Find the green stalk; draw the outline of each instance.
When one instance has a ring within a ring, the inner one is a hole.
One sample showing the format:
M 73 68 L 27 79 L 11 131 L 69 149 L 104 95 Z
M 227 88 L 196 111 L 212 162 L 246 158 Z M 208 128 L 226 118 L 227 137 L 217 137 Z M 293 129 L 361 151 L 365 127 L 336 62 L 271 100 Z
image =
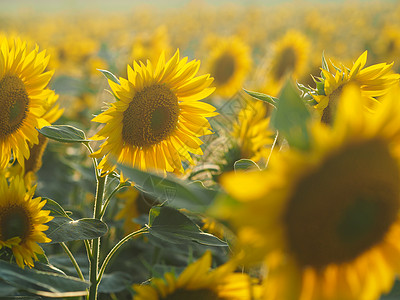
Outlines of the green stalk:
M 100 244 L 100 238 L 95 238 L 92 242 L 91 256 L 89 257 L 90 263 L 89 282 L 90 280 L 91 285 L 89 289 L 89 295 L 88 300 L 97 300 L 97 293 L 99 281 L 97 280 L 99 260 Z M 97 184 L 96 197 L 94 205 L 94 212 L 93 219 L 100 219 L 100 217 L 104 195 L 105 187 L 107 176 L 97 175 Z
M 75 268 L 80 279 L 83 281 L 85 280 L 81 270 L 77 262 L 72 253 L 64 242 L 60 243 L 60 244 L 70 259 Z
M 98 279 L 99 283 L 100 282 L 104 273 L 108 263 L 121 246 L 130 239 L 134 237 L 143 233 L 147 232 L 149 230 L 145 227 L 144 227 L 139 230 L 131 233 L 126 236 L 116 244 L 110 252 L 109 252 L 104 261 L 99 272 Z

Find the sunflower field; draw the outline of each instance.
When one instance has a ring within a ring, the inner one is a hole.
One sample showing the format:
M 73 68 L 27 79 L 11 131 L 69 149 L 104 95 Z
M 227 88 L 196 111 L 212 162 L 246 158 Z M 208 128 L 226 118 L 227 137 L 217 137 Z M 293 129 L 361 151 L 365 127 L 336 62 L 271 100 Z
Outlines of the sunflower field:
M 21 0 L 1 2 L 0 19 L 0 299 L 174 300 L 400 300 L 400 1 L 320 1 L 304 0 L 282 1 L 125 1 Z

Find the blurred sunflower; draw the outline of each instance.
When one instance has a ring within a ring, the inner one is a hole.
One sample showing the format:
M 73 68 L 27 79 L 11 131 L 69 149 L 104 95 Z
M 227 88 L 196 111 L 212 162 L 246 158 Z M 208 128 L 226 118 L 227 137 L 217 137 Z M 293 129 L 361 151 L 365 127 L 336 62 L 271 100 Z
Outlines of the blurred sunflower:
M 343 92 L 335 122 L 332 127 L 317 122 L 312 132 L 313 142 L 309 153 L 292 150 L 276 153 L 267 171 L 229 174 L 222 178 L 223 187 L 238 200 L 234 213 L 225 209 L 222 214 L 231 219 L 238 229 L 238 237 L 246 254 L 245 261 L 252 263 L 264 260 L 268 269 L 268 276 L 265 282 L 265 299 L 302 299 L 306 300 L 345 299 L 378 299 L 379 294 L 389 292 L 400 269 L 400 191 L 399 187 L 400 173 L 400 157 L 399 152 L 400 124 L 397 119 L 400 112 L 399 89 L 389 94 L 374 115 L 362 111 L 365 99 L 361 97 L 358 87 L 348 87 Z
M 114 162 L 125 163 L 143 170 L 159 170 L 163 172 L 183 172 L 182 159 L 193 162 L 189 152 L 200 155 L 202 154 L 200 136 L 211 134 L 211 127 L 206 117 L 211 117 L 217 115 L 214 106 L 198 101 L 210 95 L 216 89 L 209 87 L 213 80 L 208 74 L 195 77 L 201 62 L 194 60 L 187 63 L 187 57 L 179 60 L 179 49 L 167 63 L 162 53 L 155 69 L 148 60 L 147 65 L 134 63 L 134 68 L 128 67 L 128 80 L 120 77 L 120 85 L 109 80 L 110 87 L 119 100 L 109 106 L 108 110 L 95 117 L 92 121 L 106 124 L 92 139 L 97 140 L 107 139 L 92 156 L 96 158 L 102 158 L 98 168 L 106 172 L 112 171 L 115 167 Z
M 140 225 L 133 220 L 143 214 L 148 214 L 152 206 L 159 204 L 156 200 L 145 194 L 140 192 L 133 186 L 128 186 L 125 191 L 118 194 L 117 197 L 123 201 L 123 206 L 121 210 L 115 216 L 115 220 L 124 220 L 123 228 L 126 235 L 127 234 L 133 232 L 140 229 Z
M 14 40 L 14 44 L 10 47 L 6 39 L 0 40 L 0 152 L 0 169 L 4 169 L 8 164 L 11 158 L 18 161 L 19 164 L 23 165 L 25 159 L 28 159 L 30 155 L 30 146 L 34 144 L 38 144 L 38 132 L 35 128 L 40 128 L 46 125 L 51 125 L 42 117 L 46 111 L 45 107 L 49 91 L 46 87 L 51 78 L 53 71 L 44 72 L 48 64 L 49 58 L 44 51 L 39 53 L 37 48 L 27 54 L 26 45 L 27 44 L 18 39 Z
M 377 101 L 376 98 L 383 95 L 393 86 L 399 83 L 400 75 L 391 73 L 391 68 L 393 64 L 380 63 L 364 68 L 367 60 L 367 50 L 356 60 L 351 69 L 349 69 L 343 66 L 341 69 L 336 69 L 336 74 L 332 74 L 328 71 L 322 68 L 322 73 L 324 77 L 322 80 L 324 86 L 323 91 L 317 89 L 318 94 L 313 97 L 318 103 L 315 107 L 321 116 L 321 121 L 328 124 L 332 123 L 332 118 L 343 88 L 347 83 L 354 83 L 358 85 L 361 91 L 362 96 L 368 99 L 367 108 L 373 109 Z
M 0 181 L 0 249 L 6 247 L 11 249 L 18 265 L 22 268 L 26 265 L 32 268 L 34 264 L 33 260 L 38 260 L 37 254 L 43 254 L 43 250 L 37 243 L 46 243 L 51 241 L 44 233 L 48 228 L 45 224 L 54 218 L 49 215 L 50 211 L 41 209 L 45 205 L 46 201 L 41 201 L 40 196 L 32 200 L 35 188 L 31 188 L 27 193 L 26 191 L 23 179 L 18 177 L 13 179 L 9 185 L 5 178 L 1 176 Z
M 232 96 L 241 89 L 251 66 L 251 55 L 249 46 L 237 37 L 223 38 L 218 39 L 212 36 L 208 42 L 211 46 L 211 50 L 206 63 L 206 68 L 214 77 L 214 83 L 216 86 L 216 92 L 223 97 L 228 97 Z
M 238 120 L 233 126 L 233 130 L 232 135 L 235 140 L 240 151 L 240 158 L 250 159 L 257 162 L 268 157 L 270 150 L 268 146 L 272 144 L 273 142 L 274 131 L 270 130 L 269 127 L 270 120 L 267 116 L 267 108 L 262 101 L 252 101 L 247 103 L 246 107 L 239 112 L 238 116 Z
M 146 33 L 142 33 L 135 36 L 133 43 L 131 54 L 132 59 L 136 61 L 145 61 L 150 60 L 151 63 L 155 64 L 163 51 L 167 57 L 169 56 L 172 50 L 171 50 L 169 38 L 167 28 L 166 26 L 159 26 L 150 34 Z
M 235 267 L 231 262 L 212 270 L 210 269 L 212 260 L 211 254 L 208 250 L 201 258 L 187 267 L 177 279 L 172 273 L 166 273 L 164 279 L 158 278 L 153 278 L 150 285 L 134 285 L 134 289 L 136 293 L 132 300 L 162 300 L 160 299 L 170 300 L 191 299 L 195 300 L 199 299 L 220 300 L 251 300 L 253 295 L 251 278 L 246 274 L 232 272 Z
M 266 75 L 266 81 L 264 84 L 264 91 L 273 96 L 277 96 L 282 87 L 282 86 L 285 81 L 287 76 L 291 76 L 295 79 L 297 79 L 303 75 L 307 67 L 310 50 L 310 40 L 302 33 L 295 30 L 290 30 L 280 39 L 276 41 L 274 47 L 270 65 Z

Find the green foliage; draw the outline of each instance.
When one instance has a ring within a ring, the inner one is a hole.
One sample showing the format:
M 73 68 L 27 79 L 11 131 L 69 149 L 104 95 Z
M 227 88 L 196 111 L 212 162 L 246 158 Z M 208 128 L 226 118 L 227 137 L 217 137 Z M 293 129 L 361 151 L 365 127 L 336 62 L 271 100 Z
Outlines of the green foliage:
M 84 296 L 89 285 L 90 284 L 73 277 L 67 276 L 63 276 L 53 273 L 40 271 L 33 269 L 22 269 L 16 265 L 0 260 L 0 295 L 10 295 L 14 293 L 18 290 L 23 290 L 29 292 L 29 293 L 51 298 L 60 297 L 71 297 Z
M 108 70 L 96 69 L 99 71 L 108 79 L 120 85 L 120 82 L 116 76 L 109 71 Z
M 260 170 L 260 168 L 253 160 L 247 159 L 240 159 L 234 163 L 234 169 L 235 171 L 240 170 L 246 170 L 244 171 L 253 170 Z
M 124 176 L 135 182 L 135 187 L 141 191 L 148 194 L 158 200 L 159 203 L 168 202 L 168 205 L 178 208 L 185 208 L 192 211 L 203 212 L 217 195 L 217 191 L 205 188 L 204 186 L 196 184 L 187 184 L 190 182 L 177 179 L 171 175 L 165 177 L 158 175 L 146 172 L 119 164 L 118 168 L 123 172 Z
M 306 151 L 309 147 L 310 139 L 307 124 L 311 116 L 311 115 L 300 96 L 298 91 L 292 81 L 288 81 L 282 89 L 276 109 L 272 112 L 271 119 L 271 124 L 279 133 L 282 136 L 288 141 L 289 145 Z
M 107 233 L 108 229 L 107 225 L 103 222 L 97 219 L 85 218 L 77 220 L 73 220 L 55 201 L 48 199 L 44 209 L 50 210 L 54 219 L 47 223 L 49 227 L 45 234 L 52 240 L 51 243 L 56 243 L 80 240 L 88 240 L 100 237 Z
M 259 92 L 250 91 L 245 89 L 243 89 L 246 93 L 254 98 L 268 103 L 275 107 L 277 102 L 279 99 Z
M 61 142 L 66 143 L 81 143 L 88 142 L 90 141 L 86 139 L 85 133 L 81 130 L 75 127 L 68 125 L 54 125 L 50 126 L 46 126 L 41 128 L 42 129 L 37 129 L 39 132 L 48 138 L 51 139 Z
M 227 244 L 211 234 L 205 233 L 190 219 L 178 210 L 167 206 L 156 206 L 151 209 L 149 215 L 149 226 L 148 230 L 150 234 L 162 240 L 174 243 L 186 243 L 190 241 L 209 246 L 227 246 Z

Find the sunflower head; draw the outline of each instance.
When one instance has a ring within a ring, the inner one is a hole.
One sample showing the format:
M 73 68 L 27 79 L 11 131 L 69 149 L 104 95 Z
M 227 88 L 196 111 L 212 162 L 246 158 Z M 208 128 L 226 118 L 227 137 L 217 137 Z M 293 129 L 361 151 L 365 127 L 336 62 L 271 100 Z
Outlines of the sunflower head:
M 322 68 L 322 77 L 317 85 L 323 86 L 323 89 L 315 89 L 316 93 L 314 97 L 318 104 L 315 107 L 321 116 L 321 122 L 328 124 L 332 124 L 333 118 L 335 114 L 337 105 L 341 95 L 344 86 L 350 84 L 354 84 L 358 86 L 361 92 L 362 96 L 367 99 L 365 107 L 370 110 L 375 110 L 377 103 L 377 98 L 386 94 L 389 89 L 399 83 L 400 78 L 400 74 L 392 74 L 391 69 L 393 64 L 388 64 L 384 63 L 372 65 L 368 67 L 364 68 L 367 60 L 367 50 L 356 60 L 351 69 L 344 66 L 340 68 L 336 67 L 336 71 L 333 75 L 327 68 Z
M 26 44 L 19 39 L 15 39 L 12 44 L 5 39 L 0 39 L 0 146 L 1 150 L 0 161 L 0 169 L 4 169 L 8 164 L 11 157 L 23 166 L 24 160 L 29 158 L 30 154 L 30 147 L 34 144 L 38 144 L 38 133 L 36 129 L 49 124 L 48 120 L 44 117 L 47 111 L 48 99 L 51 93 L 46 87 L 53 73 L 52 71 L 45 72 L 49 59 L 43 51 L 39 53 L 37 47 L 28 53 Z
M 208 42 L 210 45 L 210 52 L 206 66 L 207 70 L 214 76 L 214 82 L 216 86 L 216 93 L 223 97 L 231 97 L 241 89 L 250 69 L 252 61 L 251 60 L 251 55 L 249 46 L 242 40 L 237 37 L 221 38 L 210 37 Z
M 373 115 L 362 109 L 366 101 L 360 94 L 358 86 L 350 86 L 343 89 L 337 109 L 337 115 L 332 127 L 316 122 L 312 127 L 312 145 L 309 151 L 289 150 L 273 154 L 268 169 L 264 171 L 228 174 L 222 178 L 222 186 L 237 199 L 235 213 L 224 210 L 226 217 L 232 220 L 238 231 L 240 246 L 247 255 L 245 262 L 250 263 L 265 261 L 269 270 L 265 292 L 272 299 L 342 299 L 377 299 L 381 293 L 389 291 L 400 268 L 398 260 L 400 253 L 400 187 L 400 159 L 399 152 L 400 124 L 398 120 L 400 109 L 398 98 L 399 89 L 393 90 L 382 100 L 382 104 Z
M 92 138 L 99 140 L 106 139 L 98 151 L 94 153 L 92 157 L 103 158 L 98 167 L 107 173 L 115 168 L 115 162 L 125 163 L 143 170 L 154 170 L 164 172 L 183 172 L 182 160 L 193 162 L 190 153 L 202 155 L 200 136 L 211 134 L 211 127 L 206 117 L 211 117 L 217 114 L 213 106 L 199 101 L 212 93 L 215 88 L 209 87 L 213 80 L 209 75 L 195 76 L 201 63 L 195 60 L 187 62 L 187 57 L 180 59 L 178 50 L 175 54 L 170 60 L 166 62 L 163 53 L 155 67 L 148 60 L 146 65 L 134 62 L 133 67 L 128 66 L 128 79 L 120 78 L 119 83 L 109 80 L 110 86 L 118 101 L 114 103 L 104 112 L 94 118 L 95 122 L 105 123 L 105 126 Z
M 302 76 L 307 66 L 310 49 L 310 41 L 305 35 L 300 32 L 294 30 L 290 30 L 280 39 L 275 43 L 270 65 L 265 76 L 266 80 L 264 84 L 264 88 L 265 92 L 271 95 L 276 96 L 279 92 L 288 76 L 292 76 L 295 80 Z
M 171 273 L 166 273 L 164 279 L 160 278 L 153 278 L 150 285 L 134 285 L 134 289 L 136 293 L 133 300 L 182 300 L 187 299 L 200 300 L 204 299 L 217 300 L 250 300 L 252 293 L 252 285 L 250 277 L 246 274 L 238 273 L 234 273 L 235 263 L 231 261 L 215 269 L 211 269 L 211 254 L 208 250 L 200 259 L 190 265 L 177 277 Z
M 43 250 L 37 243 L 46 243 L 52 241 L 43 233 L 49 228 L 44 224 L 53 219 L 53 217 L 49 216 L 50 211 L 41 210 L 47 201 L 41 201 L 40 197 L 32 199 L 35 188 L 32 188 L 26 192 L 25 185 L 23 179 L 16 177 L 8 184 L 5 178 L 0 178 L 0 249 L 5 248 L 11 249 L 16 261 L 18 265 L 22 268 L 26 265 L 30 267 L 34 265 L 34 260 L 38 260 L 37 254 L 43 254 Z
M 239 112 L 237 121 L 233 126 L 232 135 L 236 142 L 240 151 L 240 158 L 244 158 L 254 160 L 256 162 L 267 158 L 270 150 L 269 147 L 273 142 L 273 138 L 274 132 L 269 127 L 270 119 L 267 115 L 267 108 L 262 101 L 252 101 L 247 103 L 246 107 Z

